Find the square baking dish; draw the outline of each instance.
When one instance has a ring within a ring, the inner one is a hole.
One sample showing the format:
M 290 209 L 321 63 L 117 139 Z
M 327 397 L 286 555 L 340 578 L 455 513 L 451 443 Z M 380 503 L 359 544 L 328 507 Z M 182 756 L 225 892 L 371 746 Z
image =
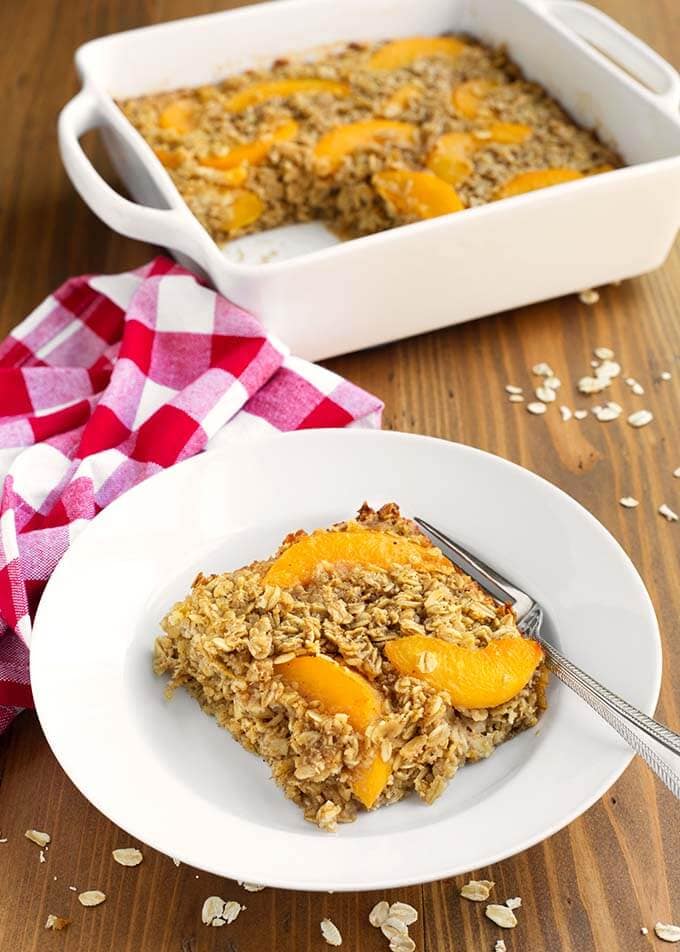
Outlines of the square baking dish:
M 64 108 L 58 121 L 61 156 L 74 186 L 97 215 L 117 232 L 168 248 L 178 261 L 207 277 L 222 294 L 255 314 L 299 355 L 315 361 L 648 271 L 664 262 L 680 225 L 680 76 L 666 61 L 599 10 L 570 0 L 292 0 L 278 1 L 121 33 L 91 41 L 78 49 L 75 62 L 84 87 Z M 339 244 L 321 224 L 294 226 L 240 239 L 221 249 L 193 216 L 153 151 L 116 106 L 115 99 L 211 82 L 278 57 L 334 43 L 446 32 L 468 33 L 490 45 L 504 44 L 527 76 L 543 85 L 580 124 L 594 129 L 621 153 L 628 167 Z M 134 201 L 122 197 L 100 177 L 81 148 L 79 138 L 91 128 L 100 128 L 114 165 Z

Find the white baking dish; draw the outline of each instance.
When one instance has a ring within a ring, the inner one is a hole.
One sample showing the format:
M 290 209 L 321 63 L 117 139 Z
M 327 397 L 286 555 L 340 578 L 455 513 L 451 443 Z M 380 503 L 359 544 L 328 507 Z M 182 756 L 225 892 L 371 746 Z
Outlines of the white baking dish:
M 62 111 L 58 125 L 61 154 L 71 180 L 86 202 L 110 227 L 126 235 L 167 247 L 182 262 L 206 274 L 223 294 L 254 313 L 302 357 L 321 359 L 651 270 L 664 261 L 680 225 L 680 78 L 672 67 L 640 41 L 592 6 L 567 0 L 309 0 L 280 0 L 233 11 L 192 18 L 101 38 L 81 46 L 75 57 L 84 88 Z M 206 83 L 285 54 L 339 41 L 446 32 L 467 32 L 491 44 L 504 43 L 528 76 L 544 85 L 579 122 L 594 128 L 623 154 L 627 168 L 344 243 L 335 243 L 321 226 L 298 226 L 240 241 L 238 262 L 231 246 L 221 250 L 191 214 L 160 162 L 115 104 L 114 98 Z M 120 196 L 98 175 L 79 145 L 79 136 L 93 127 L 101 127 L 115 167 L 137 204 Z

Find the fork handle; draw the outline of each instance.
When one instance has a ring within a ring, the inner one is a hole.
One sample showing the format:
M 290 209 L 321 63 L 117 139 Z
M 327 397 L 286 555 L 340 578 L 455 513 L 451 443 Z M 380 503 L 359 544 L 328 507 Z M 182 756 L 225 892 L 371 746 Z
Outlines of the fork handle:
M 562 655 L 554 646 L 537 637 L 545 653 L 548 666 L 559 679 L 592 707 L 629 745 L 644 760 L 676 797 L 680 798 L 680 735 L 654 720 L 605 687 Z

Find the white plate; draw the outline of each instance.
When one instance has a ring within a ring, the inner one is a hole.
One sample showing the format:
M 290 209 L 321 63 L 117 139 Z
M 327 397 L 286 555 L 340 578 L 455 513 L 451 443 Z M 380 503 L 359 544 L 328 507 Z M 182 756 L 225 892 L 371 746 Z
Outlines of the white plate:
M 646 712 L 653 712 L 660 685 L 661 659 L 658 630 L 651 602 L 631 562 L 610 534 L 571 498 L 531 473 L 485 452 L 430 438 L 385 432 L 322 430 L 288 434 L 232 450 L 205 454 L 170 469 L 127 493 L 95 519 L 61 561 L 42 599 L 35 624 L 31 670 L 38 715 L 54 753 L 77 787 L 106 815 L 135 837 L 184 862 L 230 878 L 298 889 L 362 890 L 423 882 L 473 870 L 527 848 L 564 826 L 600 797 L 630 762 L 630 750 L 579 700 L 559 684 L 551 684 L 548 709 L 537 730 L 528 731 L 500 748 L 488 761 L 464 767 L 435 805 L 427 808 L 417 797 L 360 818 L 331 836 L 315 829 L 269 779 L 267 765 L 242 749 L 182 691 L 169 703 L 163 700 L 163 682 L 151 673 L 151 651 L 159 619 L 173 601 L 183 597 L 198 569 L 216 573 L 270 555 L 286 532 L 301 527 L 310 529 L 350 516 L 365 498 L 373 504 L 397 500 L 406 514 L 424 516 L 530 590 L 545 606 L 557 642 L 572 659 Z

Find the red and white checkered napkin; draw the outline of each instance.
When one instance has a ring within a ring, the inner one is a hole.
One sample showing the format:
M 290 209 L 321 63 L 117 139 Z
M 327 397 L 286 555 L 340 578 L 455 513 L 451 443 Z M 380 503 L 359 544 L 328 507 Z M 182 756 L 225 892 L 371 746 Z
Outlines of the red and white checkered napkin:
M 0 346 L 0 478 L 4 478 L 0 508 L 0 732 L 21 708 L 32 705 L 28 669 L 31 617 L 49 576 L 76 534 L 103 508 L 120 494 L 163 468 L 233 439 L 313 427 L 380 426 L 382 402 L 327 370 L 288 355 L 284 346 L 266 334 L 258 321 L 197 281 L 193 275 L 163 257 L 136 271 L 114 276 L 80 277 L 69 280 L 25 319 Z

